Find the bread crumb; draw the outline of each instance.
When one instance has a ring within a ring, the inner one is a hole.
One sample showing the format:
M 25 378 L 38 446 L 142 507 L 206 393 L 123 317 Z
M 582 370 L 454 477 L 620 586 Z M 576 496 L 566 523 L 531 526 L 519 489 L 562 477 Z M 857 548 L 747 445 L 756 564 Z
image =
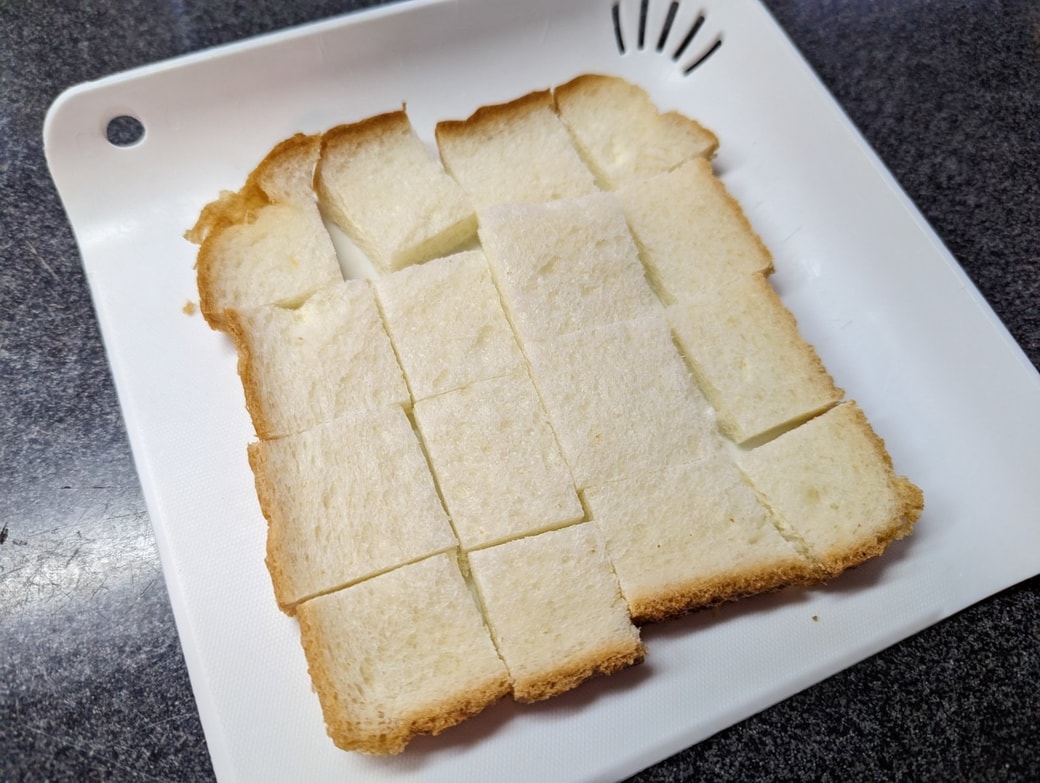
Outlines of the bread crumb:
M 197 310 L 197 306 L 195 302 L 189 299 L 182 308 L 182 312 L 186 315 L 191 316 L 195 315 Z
M 814 622 L 818 622 L 818 615 L 812 615 L 812 618 L 811 618 Z

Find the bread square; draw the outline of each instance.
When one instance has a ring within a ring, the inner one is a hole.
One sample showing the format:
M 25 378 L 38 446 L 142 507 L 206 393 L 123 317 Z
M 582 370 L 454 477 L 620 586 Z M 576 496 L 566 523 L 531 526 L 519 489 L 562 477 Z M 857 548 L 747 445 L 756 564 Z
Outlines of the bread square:
M 391 271 L 454 251 L 473 237 L 476 225 L 473 207 L 461 188 L 442 168 L 436 158 L 415 132 L 405 111 L 401 110 L 372 117 L 353 124 L 338 126 L 324 133 L 315 182 L 321 205 L 335 223 L 361 247 L 379 271 Z
M 509 692 L 508 674 L 496 651 L 480 611 L 452 553 L 444 553 L 395 569 L 344 589 L 305 601 L 298 608 L 301 637 L 314 687 L 322 707 L 329 735 L 339 748 L 377 754 L 399 753 L 416 734 L 437 734 L 484 709 Z
M 662 307 L 650 286 L 618 200 L 607 192 L 544 204 L 503 205 L 479 213 L 479 234 L 504 302 L 521 339 L 526 342 L 593 326 L 663 313 Z
M 233 310 L 228 313 L 228 330 L 237 342 L 239 369 L 247 403 L 258 437 L 266 439 L 292 434 L 345 414 L 392 405 L 409 406 L 410 400 L 408 389 L 379 312 L 371 286 L 367 281 L 342 281 L 319 291 L 297 308 L 268 306 L 245 310 Z
M 738 443 L 806 419 L 837 403 L 842 396 L 814 350 L 800 335 L 795 317 L 786 307 L 763 274 L 736 276 L 722 288 L 701 293 L 668 308 L 668 317 L 677 341 L 699 385 L 717 411 L 720 429 Z
M 593 176 L 581 160 L 566 129 L 555 112 L 550 91 L 537 91 L 507 103 L 482 107 L 466 120 L 443 121 L 437 124 L 435 134 L 441 158 L 446 169 L 463 187 L 478 210 L 497 204 L 541 202 L 584 195 L 597 190 Z
M 738 465 L 789 537 L 800 539 L 827 577 L 881 554 L 890 543 L 909 534 L 923 507 L 923 496 L 919 488 L 894 472 L 890 455 L 856 403 L 848 401 L 755 449 L 740 453 Z
M 377 278 L 375 287 L 390 336 L 406 375 L 413 399 L 418 400 L 465 386 L 476 381 L 508 373 L 522 366 L 523 358 L 504 311 L 483 253 L 475 250 L 433 260 Z
M 633 182 L 617 190 L 629 225 L 638 246 L 651 283 L 665 304 L 672 304 L 720 287 L 733 276 L 772 272 L 772 257 L 751 225 L 739 203 L 730 195 L 722 181 L 716 177 L 709 162 L 702 158 L 693 158 L 672 171 L 647 179 Z
M 545 412 L 525 368 L 510 375 L 484 381 L 415 403 L 414 415 L 451 520 L 463 549 L 473 549 L 581 520 L 584 513 Z
M 693 382 L 673 342 L 666 321 L 658 316 L 596 327 L 528 345 L 533 379 L 541 394 L 578 489 L 698 458 L 719 447 L 713 411 Z
M 718 146 L 718 137 L 697 122 L 675 111 L 660 112 L 644 89 L 619 77 L 597 74 L 585 74 L 555 88 L 553 94 L 556 110 L 568 129 L 583 160 L 596 175 L 599 185 L 606 189 L 614 189 L 627 182 L 646 178 L 669 170 L 694 157 L 712 158 Z
M 438 495 L 422 449 L 405 413 L 396 406 L 354 416 L 345 416 L 292 436 L 250 444 L 249 457 L 262 510 L 268 521 L 267 560 L 279 606 L 290 614 L 300 601 L 360 580 L 384 570 L 455 547 L 457 542 Z
M 706 458 L 669 467 L 654 472 L 586 488 L 583 495 L 590 514 L 604 532 L 608 552 L 635 622 L 659 621 L 690 610 L 810 579 L 815 573 L 810 562 L 778 532 L 769 515 L 726 452 L 721 450 Z
M 602 535 L 593 523 L 582 523 L 469 553 L 471 573 L 481 599 L 496 646 L 510 673 L 514 697 L 520 702 L 538 701 L 569 690 L 594 675 L 608 674 L 642 660 L 645 653 L 637 630 L 631 623 L 606 551 Z

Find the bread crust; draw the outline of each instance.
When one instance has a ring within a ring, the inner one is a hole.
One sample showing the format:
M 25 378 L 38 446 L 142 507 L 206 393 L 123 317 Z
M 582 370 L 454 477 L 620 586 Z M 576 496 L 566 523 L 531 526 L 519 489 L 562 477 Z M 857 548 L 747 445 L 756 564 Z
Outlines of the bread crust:
M 520 703 L 531 703 L 551 698 L 573 689 L 589 679 L 599 676 L 607 676 L 630 666 L 641 663 L 645 659 L 646 651 L 641 641 L 636 640 L 633 644 L 596 650 L 581 658 L 573 660 L 566 665 L 540 675 L 537 679 L 522 683 L 513 682 L 513 696 Z
M 506 126 L 517 117 L 525 116 L 533 110 L 543 109 L 554 110 L 551 90 L 532 91 L 508 102 L 480 107 L 464 120 L 447 120 L 436 123 L 435 136 L 439 145 L 443 139 L 461 138 L 474 134 L 485 134 L 489 135 Z
M 374 727 L 360 721 L 352 714 L 350 700 L 336 688 L 329 659 L 320 629 L 309 622 L 306 613 L 297 614 L 303 648 L 310 653 L 307 657 L 308 669 L 314 689 L 322 708 L 328 736 L 339 749 L 374 755 L 396 755 L 403 751 L 411 740 L 422 734 L 436 735 L 481 712 L 510 693 L 510 684 L 507 676 L 492 677 L 467 692 L 455 694 L 449 699 L 395 718 L 387 717 L 382 726 Z

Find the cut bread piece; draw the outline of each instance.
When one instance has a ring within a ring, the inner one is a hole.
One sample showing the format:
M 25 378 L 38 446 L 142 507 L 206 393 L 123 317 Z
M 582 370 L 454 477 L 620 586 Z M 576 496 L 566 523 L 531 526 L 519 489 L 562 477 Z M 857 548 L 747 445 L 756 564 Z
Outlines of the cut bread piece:
M 714 456 L 628 479 L 587 488 L 583 494 L 591 515 L 603 531 L 609 554 L 634 621 L 645 622 L 668 619 L 686 611 L 812 579 L 818 575 L 812 565 L 793 544 L 783 538 L 729 456 L 720 450 Z
M 555 88 L 553 92 L 556 109 L 570 132 L 579 152 L 604 189 L 615 189 L 625 183 L 669 171 L 688 159 L 698 157 L 710 159 L 718 148 L 717 136 L 697 122 L 675 111 L 661 113 L 644 89 L 619 77 L 587 73 Z
M 632 625 L 600 533 L 593 523 L 581 523 L 469 553 L 470 568 L 497 648 L 510 673 L 514 697 L 521 702 L 539 701 L 572 689 L 592 676 L 608 674 L 643 660 L 645 652 L 637 629 Z
M 374 294 L 368 281 L 341 281 L 314 294 L 304 305 L 294 309 L 269 306 L 243 311 L 228 311 L 228 328 L 238 347 L 239 367 L 247 404 L 258 438 L 267 439 L 295 433 L 342 415 L 393 405 L 410 406 L 409 392 L 375 302 Z
M 406 415 L 399 407 L 389 407 L 360 415 L 341 417 L 293 436 L 250 444 L 249 455 L 261 508 L 268 521 L 267 560 L 279 606 L 292 615 L 298 602 L 458 545 L 437 493 L 422 449 Z
M 666 465 L 683 463 L 705 456 L 720 446 L 712 410 L 693 382 L 673 342 L 664 318 L 651 317 L 616 323 L 529 344 L 532 377 L 541 395 L 578 489 L 630 476 L 643 474 Z
M 296 306 L 317 290 L 343 278 L 333 243 L 319 214 L 310 184 L 319 148 L 319 137 L 298 135 L 276 146 L 251 174 L 238 193 L 226 193 L 204 208 L 194 228 L 185 235 L 199 245 L 196 268 L 201 313 L 212 328 L 227 330 L 226 311 L 233 308 L 242 310 L 265 305 Z
M 465 386 L 476 381 L 512 372 L 523 365 L 523 358 L 505 314 L 483 252 L 474 250 L 430 261 L 378 278 L 375 285 L 387 328 L 405 372 L 413 398 L 417 400 Z
M 842 396 L 814 349 L 800 335 L 795 317 L 786 307 L 763 274 L 753 274 L 734 277 L 721 289 L 702 292 L 668 308 L 668 318 L 679 346 L 692 369 L 696 381 L 716 410 L 720 429 L 735 442 L 742 443 L 768 432 L 803 421 L 836 404 Z
M 613 194 L 602 192 L 583 197 L 542 204 L 501 205 L 479 213 L 479 234 L 506 307 L 522 341 L 541 339 L 597 325 L 632 319 L 652 314 L 663 314 L 662 306 L 650 287 L 619 203 Z
M 509 678 L 472 594 L 459 569 L 454 553 L 445 553 L 398 568 L 342 590 L 308 600 L 298 607 L 301 638 L 314 688 L 321 704 L 329 736 L 339 748 L 374 754 L 397 754 L 418 734 L 436 734 L 476 714 L 509 692 Z
M 321 205 L 331 220 L 362 248 L 376 267 L 384 272 L 398 269 L 452 252 L 473 238 L 476 228 L 475 215 L 469 200 L 456 182 L 446 174 L 433 154 L 415 132 L 405 111 L 401 110 L 372 117 L 353 124 L 337 126 L 324 133 L 315 183 Z
M 666 173 L 627 185 L 617 191 L 651 283 L 666 305 L 690 298 L 700 292 L 720 288 L 733 277 L 759 272 L 772 273 L 772 256 L 751 226 L 742 208 L 712 171 L 711 163 L 702 158 L 695 158 Z
M 466 190 L 478 210 L 501 203 L 530 203 L 582 196 L 597 190 L 592 174 L 581 160 L 566 129 L 555 112 L 550 91 L 538 91 L 507 103 L 481 107 L 466 120 L 443 121 L 437 124 L 435 133 L 440 155 L 446 169 Z
M 828 577 L 882 553 L 891 542 L 908 535 L 924 507 L 921 490 L 905 478 L 894 474 L 890 455 L 856 403 L 849 400 L 769 442 L 739 456 L 738 463 L 763 502 L 787 533 L 802 540 Z
M 451 520 L 463 549 L 473 549 L 567 524 L 582 519 L 584 513 L 544 410 L 525 368 L 510 375 L 478 382 L 464 388 L 419 401 L 415 404 L 414 415 Z

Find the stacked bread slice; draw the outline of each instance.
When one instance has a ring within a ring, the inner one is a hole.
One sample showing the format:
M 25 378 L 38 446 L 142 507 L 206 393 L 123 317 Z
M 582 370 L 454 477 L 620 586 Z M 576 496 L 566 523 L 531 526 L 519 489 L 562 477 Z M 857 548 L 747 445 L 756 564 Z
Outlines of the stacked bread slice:
M 711 132 L 676 112 L 660 113 L 643 90 L 617 77 L 592 75 L 436 126 L 437 155 L 423 143 L 403 110 L 281 143 L 255 170 L 242 189 L 207 205 L 188 237 L 197 243 L 200 304 L 207 322 L 235 340 L 246 403 L 258 436 L 247 450 L 268 532 L 267 561 L 279 607 L 299 620 L 304 651 L 331 737 L 341 749 L 397 753 L 418 733 L 439 733 L 508 694 L 521 701 L 545 699 L 644 658 L 638 625 L 766 590 L 827 579 L 877 554 L 910 531 L 924 504 L 919 489 L 899 475 L 861 410 L 838 389 L 768 281 L 774 261 L 709 163 L 719 142 Z M 376 270 L 368 280 L 343 275 L 326 224 L 350 237 Z

